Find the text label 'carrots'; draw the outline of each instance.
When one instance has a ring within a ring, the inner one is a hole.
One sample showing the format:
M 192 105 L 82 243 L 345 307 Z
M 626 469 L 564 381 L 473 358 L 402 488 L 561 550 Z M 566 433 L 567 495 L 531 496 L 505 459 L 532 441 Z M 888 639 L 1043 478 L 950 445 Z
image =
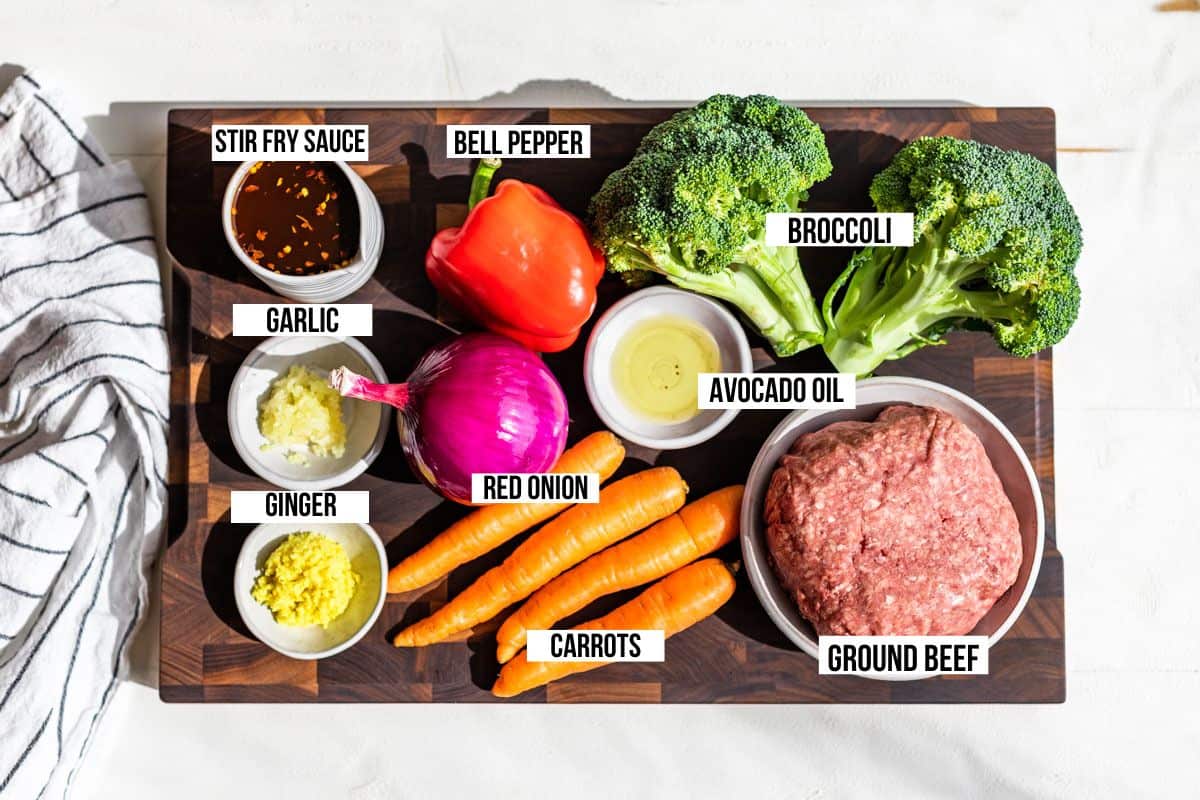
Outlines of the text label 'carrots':
M 728 601 L 735 589 L 735 580 L 729 568 L 717 558 L 699 561 L 674 572 L 649 588 L 633 600 L 599 619 L 577 626 L 575 630 L 632 630 L 659 629 L 668 638 L 708 617 Z M 523 651 L 502 667 L 492 693 L 499 697 L 511 697 L 566 676 L 604 666 L 606 661 L 580 662 L 547 661 L 530 662 Z

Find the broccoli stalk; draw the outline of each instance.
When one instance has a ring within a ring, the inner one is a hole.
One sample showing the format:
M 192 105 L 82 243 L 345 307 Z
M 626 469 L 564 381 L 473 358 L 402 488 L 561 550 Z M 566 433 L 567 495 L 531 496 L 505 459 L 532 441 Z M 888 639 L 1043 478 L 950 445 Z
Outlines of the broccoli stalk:
M 823 349 L 839 371 L 863 375 L 873 372 L 883 361 L 901 358 L 922 347 L 944 343 L 944 334 L 958 328 L 990 330 L 1001 349 L 1025 358 L 1063 339 L 1078 315 L 1080 293 L 1074 270 L 1082 242 L 1077 218 L 1050 167 L 1032 157 L 969 141 L 941 137 L 916 140 L 905 147 L 871 185 L 871 197 L 880 211 L 914 213 L 916 242 L 911 248 L 875 247 L 858 251 L 824 298 L 822 313 L 828 327 Z M 834 310 L 835 299 L 842 292 L 841 304 Z
M 789 246 L 783 247 L 769 247 L 757 240 L 755 246 L 744 251 L 732 267 L 733 272 L 746 271 L 760 280 L 765 287 L 778 301 L 781 312 L 793 329 L 795 337 L 801 340 L 799 350 L 822 342 L 823 336 L 823 322 L 800 265 L 797 248 Z
M 726 301 L 737 307 L 771 344 L 778 354 L 789 355 L 819 342 L 803 338 L 781 308 L 782 303 L 760 275 L 751 269 L 736 265 L 716 273 L 705 273 L 688 268 L 685 264 L 668 253 L 661 253 L 652 259 L 646 251 L 630 248 L 620 253 L 620 262 L 624 268 L 621 274 L 631 285 L 639 285 L 656 273 L 661 274 L 676 287 Z M 611 254 L 609 260 L 610 268 L 614 259 Z
M 770 97 L 717 95 L 662 122 L 646 135 L 630 163 L 608 177 L 590 204 L 589 216 L 597 245 L 604 251 L 609 270 L 636 284 L 660 274 L 678 287 L 724 300 L 736 306 L 782 357 L 822 342 L 824 326 L 793 247 L 770 247 L 765 244 L 766 213 L 798 211 L 811 185 L 829 176 L 832 167 L 821 131 L 804 113 Z

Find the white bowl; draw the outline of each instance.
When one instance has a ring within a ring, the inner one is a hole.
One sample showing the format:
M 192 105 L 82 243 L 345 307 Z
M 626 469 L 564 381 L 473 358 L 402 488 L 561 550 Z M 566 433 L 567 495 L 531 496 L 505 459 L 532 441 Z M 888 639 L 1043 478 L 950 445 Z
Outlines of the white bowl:
M 323 457 L 305 454 L 308 464 L 297 464 L 287 459 L 285 450 L 280 448 L 262 449 L 267 441 L 258 428 L 259 404 L 274 380 L 287 372 L 293 364 L 303 365 L 325 374 L 342 365 L 381 383 L 387 383 L 387 377 L 379 361 L 361 342 L 351 337 L 281 337 L 268 338 L 250 352 L 234 377 L 227 404 L 228 424 L 235 450 L 252 470 L 269 483 L 292 490 L 324 490 L 344 485 L 363 473 L 380 453 L 386 440 L 390 410 L 387 405 L 343 397 L 341 409 L 347 435 L 345 452 L 341 458 Z
M 597 414 L 608 428 L 626 440 L 659 450 L 681 449 L 697 445 L 710 439 L 731 423 L 738 413 L 736 409 L 702 410 L 691 419 L 676 423 L 665 423 L 649 420 L 632 409 L 620 398 L 613 383 L 612 363 L 615 350 L 622 337 L 634 326 L 647 319 L 664 315 L 678 316 L 692 320 L 712 334 L 720 354 L 722 372 L 751 372 L 753 368 L 748 341 L 740 324 L 724 306 L 708 298 L 671 287 L 659 286 L 644 289 L 629 295 L 611 306 L 597 321 L 587 344 L 584 367 L 587 394 Z
M 811 623 L 802 616 L 794 600 L 780 585 L 770 564 L 763 515 L 766 491 L 778 463 L 801 434 L 815 431 L 842 420 L 872 420 L 886 406 L 897 404 L 920 405 L 944 410 L 957 418 L 979 437 L 1018 518 L 1024 556 L 1016 581 L 979 622 L 971 634 L 988 636 L 989 647 L 999 641 L 1020 616 L 1033 590 L 1040 567 L 1044 546 L 1044 507 L 1037 478 L 1024 451 L 1012 433 L 992 413 L 975 400 L 951 388 L 927 380 L 899 377 L 876 377 L 857 381 L 855 409 L 798 411 L 785 418 L 764 443 L 749 472 L 741 513 L 741 542 L 747 573 L 757 596 L 774 623 L 800 649 L 814 658 L 818 656 L 818 637 Z M 889 680 L 908 680 L 929 677 L 934 673 L 922 673 Z
M 354 189 L 360 220 L 359 250 L 346 268 L 308 276 L 286 275 L 272 271 L 254 262 L 239 246 L 234 228 L 232 211 L 239 187 L 251 167 L 260 162 L 252 159 L 239 165 L 226 187 L 221 208 L 223 230 L 228 244 L 238 259 L 248 270 L 280 295 L 294 300 L 317 303 L 329 303 L 344 298 L 363 286 L 372 276 L 382 255 L 384 231 L 382 212 L 377 199 L 369 187 L 345 162 L 333 161 L 343 172 Z
M 235 599 L 240 616 L 254 636 L 274 650 L 292 658 L 309 660 L 327 657 L 347 649 L 364 636 L 378 618 L 386 598 L 385 583 L 387 560 L 383 544 L 378 535 L 369 525 L 359 524 L 310 522 L 297 524 L 267 523 L 254 528 L 242 545 L 235 565 L 234 584 Z M 312 532 L 322 534 L 341 544 L 361 579 L 346 610 L 326 627 L 315 625 L 298 627 L 277 624 L 271 611 L 250 596 L 253 584 L 267 558 L 290 534 L 297 532 Z

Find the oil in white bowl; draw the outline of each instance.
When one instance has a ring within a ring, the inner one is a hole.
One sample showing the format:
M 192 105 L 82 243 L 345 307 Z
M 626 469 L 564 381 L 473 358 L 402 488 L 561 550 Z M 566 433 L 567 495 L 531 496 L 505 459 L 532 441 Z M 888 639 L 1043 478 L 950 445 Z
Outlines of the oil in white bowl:
M 709 331 L 693 320 L 677 315 L 662 315 L 640 321 L 627 330 L 616 345 L 613 360 L 613 384 L 618 396 L 630 410 L 649 421 L 668 424 L 685 422 L 698 415 L 697 390 L 698 374 L 708 372 L 720 372 L 721 358 L 717 342 Z

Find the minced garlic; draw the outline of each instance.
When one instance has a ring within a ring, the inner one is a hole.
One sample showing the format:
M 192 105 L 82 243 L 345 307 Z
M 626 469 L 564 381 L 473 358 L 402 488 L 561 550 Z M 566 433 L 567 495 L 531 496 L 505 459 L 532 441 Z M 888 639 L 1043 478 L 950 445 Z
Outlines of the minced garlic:
M 337 391 L 330 387 L 325 379 L 309 368 L 294 364 L 287 373 L 273 381 L 266 396 L 260 403 L 258 421 L 259 429 L 267 441 L 262 450 L 278 447 L 288 448 L 287 459 L 296 463 L 305 464 L 304 450 L 313 455 L 339 458 L 345 453 L 346 431 L 341 415 L 341 398 Z
M 288 626 L 327 625 L 346 611 L 361 577 L 353 571 L 350 560 L 341 544 L 324 535 L 310 532 L 298 532 L 292 534 L 269 555 L 250 592 L 254 599 L 271 610 L 277 623 Z

